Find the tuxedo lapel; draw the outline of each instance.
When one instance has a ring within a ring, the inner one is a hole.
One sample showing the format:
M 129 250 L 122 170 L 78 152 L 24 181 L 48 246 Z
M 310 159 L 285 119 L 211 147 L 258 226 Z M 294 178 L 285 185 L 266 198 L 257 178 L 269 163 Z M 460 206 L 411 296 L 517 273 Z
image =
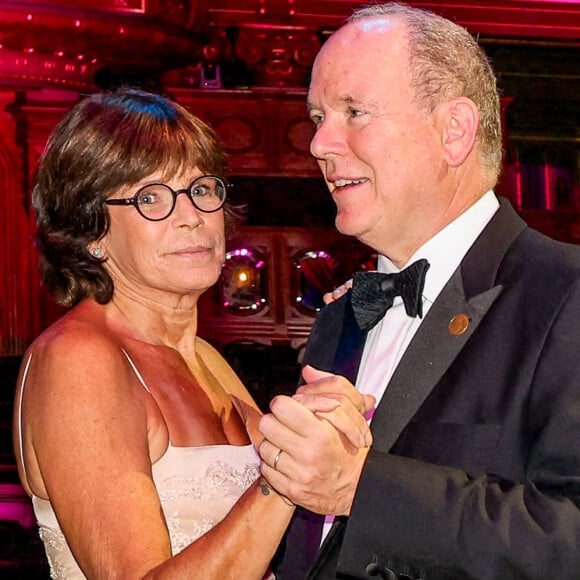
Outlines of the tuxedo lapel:
M 360 330 L 356 322 L 348 294 L 341 299 L 325 307 L 319 314 L 312 330 L 304 358 L 304 362 L 322 370 L 326 370 L 344 376 L 354 384 L 362 354 L 366 333 Z M 285 552 L 277 574 L 284 580 L 303 580 L 308 577 L 307 572 L 316 560 L 319 549 L 324 517 L 298 508 L 287 532 Z M 312 576 L 320 580 L 333 579 L 339 552 L 335 547 L 339 546 L 344 532 L 337 520 L 330 533 L 327 537 L 321 552 L 328 555 L 321 559 Z
M 343 325 L 332 367 L 334 373 L 345 377 L 354 384 L 355 382 L 361 360 L 365 340 L 367 332 L 360 329 L 355 319 L 351 301 L 351 294 L 348 293 L 346 300 Z
M 497 273 L 508 249 L 526 226 L 508 203 L 502 200 L 500 208 L 474 244 L 429 311 L 399 364 L 374 415 L 371 427 L 374 439 L 374 447 L 385 452 L 389 451 L 403 430 L 476 330 L 481 321 L 502 290 L 502 286 L 496 284 Z M 455 327 L 452 322 L 455 318 L 460 324 Z M 460 326 L 466 323 L 464 331 Z
M 304 358 L 304 364 L 309 364 L 319 369 L 329 371 L 344 376 L 354 384 L 362 354 L 366 332 L 361 331 L 355 320 L 350 299 L 350 292 L 339 300 L 325 307 L 319 314 L 311 333 Z
M 399 364 L 375 413 L 371 427 L 375 441 L 374 448 L 387 452 L 393 446 L 402 431 L 469 339 L 490 307 L 501 292 L 501 286 L 496 286 L 470 300 L 465 299 L 461 272 L 458 268 L 429 312 Z M 468 327 L 460 333 L 449 323 L 455 318 Z

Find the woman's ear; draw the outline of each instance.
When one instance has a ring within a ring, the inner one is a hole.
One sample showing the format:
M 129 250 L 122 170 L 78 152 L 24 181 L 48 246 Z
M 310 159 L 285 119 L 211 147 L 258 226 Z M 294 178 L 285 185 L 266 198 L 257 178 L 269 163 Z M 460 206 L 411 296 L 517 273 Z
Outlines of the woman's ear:
M 479 124 L 479 113 L 477 107 L 470 99 L 463 97 L 459 97 L 441 104 L 442 110 L 438 112 L 442 115 L 443 124 L 442 143 L 445 159 L 450 166 L 457 167 L 463 163 L 474 148 Z

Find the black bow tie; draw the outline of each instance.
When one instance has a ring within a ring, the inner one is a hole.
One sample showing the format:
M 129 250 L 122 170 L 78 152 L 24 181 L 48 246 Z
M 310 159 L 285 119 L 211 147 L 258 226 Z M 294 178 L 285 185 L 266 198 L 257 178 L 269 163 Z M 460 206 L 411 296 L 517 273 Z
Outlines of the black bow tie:
M 430 265 L 426 259 L 420 259 L 398 273 L 388 274 L 377 272 L 358 272 L 354 274 L 351 301 L 356 321 L 361 329 L 367 330 L 373 327 L 385 314 L 387 310 L 391 307 L 396 296 L 401 296 L 408 316 L 413 317 L 422 317 L 422 295 L 426 272 Z

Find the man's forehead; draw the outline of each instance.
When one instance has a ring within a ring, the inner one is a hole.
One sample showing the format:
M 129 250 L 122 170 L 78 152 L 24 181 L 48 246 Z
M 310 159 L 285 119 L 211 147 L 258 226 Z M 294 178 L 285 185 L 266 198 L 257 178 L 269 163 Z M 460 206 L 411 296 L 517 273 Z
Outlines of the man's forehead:
M 353 22 L 362 33 L 376 33 L 380 34 L 400 28 L 402 24 L 400 20 L 391 16 L 376 16 L 374 17 L 366 18 Z
M 347 108 L 353 105 L 359 104 L 365 99 L 356 91 L 356 87 L 353 87 L 353 90 L 349 92 L 344 92 L 326 93 L 325 96 L 330 99 L 326 104 L 332 108 L 338 109 L 341 108 Z M 316 108 L 321 105 L 316 102 L 316 95 L 310 90 L 307 100 L 307 105 L 309 110 Z
M 391 16 L 372 16 L 349 22 L 340 28 L 327 39 L 327 44 L 331 45 L 335 42 L 348 44 L 354 40 L 361 38 L 368 39 L 404 29 L 404 24 L 399 18 Z
M 327 65 L 339 65 L 344 60 L 350 60 L 349 57 L 355 57 L 360 64 L 365 62 L 392 50 L 394 45 L 400 46 L 406 44 L 404 37 L 406 35 L 404 23 L 399 19 L 391 17 L 369 17 L 346 24 L 331 35 L 318 52 L 313 65 L 313 75 L 317 73 L 317 68 Z

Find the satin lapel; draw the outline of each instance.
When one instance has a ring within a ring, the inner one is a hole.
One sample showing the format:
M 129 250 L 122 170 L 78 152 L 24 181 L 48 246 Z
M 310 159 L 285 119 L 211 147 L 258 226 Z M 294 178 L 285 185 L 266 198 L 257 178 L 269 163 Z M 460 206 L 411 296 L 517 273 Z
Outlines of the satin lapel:
M 332 372 L 341 375 L 345 377 L 354 384 L 355 382 L 363 351 L 366 336 L 366 332 L 361 331 L 354 317 L 349 293 L 347 297 L 347 301 L 344 314 L 343 325 L 332 367 Z
M 350 300 L 350 293 L 336 302 L 325 307 L 319 314 L 311 332 L 304 358 L 304 364 L 309 364 L 317 368 L 339 374 L 344 376 L 354 383 L 362 355 L 366 333 L 361 331 L 356 322 Z
M 399 364 L 374 415 L 371 427 L 374 437 L 374 446 L 383 451 L 389 451 L 407 424 L 475 331 L 484 316 L 503 289 L 496 281 L 502 262 L 512 243 L 527 226 L 516 213 L 507 200 L 500 199 L 500 208 L 476 241 L 429 311 Z M 456 329 L 452 332 L 449 325 L 454 316 L 465 314 L 469 321 L 467 329 L 460 335 Z
M 452 277 L 438 300 L 433 305 L 398 366 L 378 407 L 371 426 L 375 439 L 374 447 L 386 452 L 393 446 L 402 431 L 474 332 L 485 314 L 501 292 L 501 286 L 496 286 L 466 302 L 461 274 L 459 269 Z M 469 322 L 467 329 L 460 335 L 452 334 L 449 328 L 449 322 L 457 315 L 467 315 Z
M 337 516 L 331 528 L 320 549 L 319 555 L 314 565 L 310 570 L 308 575 L 306 576 L 306 580 L 335 580 L 338 561 L 340 554 L 340 549 L 346 529 L 347 520 L 345 517 Z

